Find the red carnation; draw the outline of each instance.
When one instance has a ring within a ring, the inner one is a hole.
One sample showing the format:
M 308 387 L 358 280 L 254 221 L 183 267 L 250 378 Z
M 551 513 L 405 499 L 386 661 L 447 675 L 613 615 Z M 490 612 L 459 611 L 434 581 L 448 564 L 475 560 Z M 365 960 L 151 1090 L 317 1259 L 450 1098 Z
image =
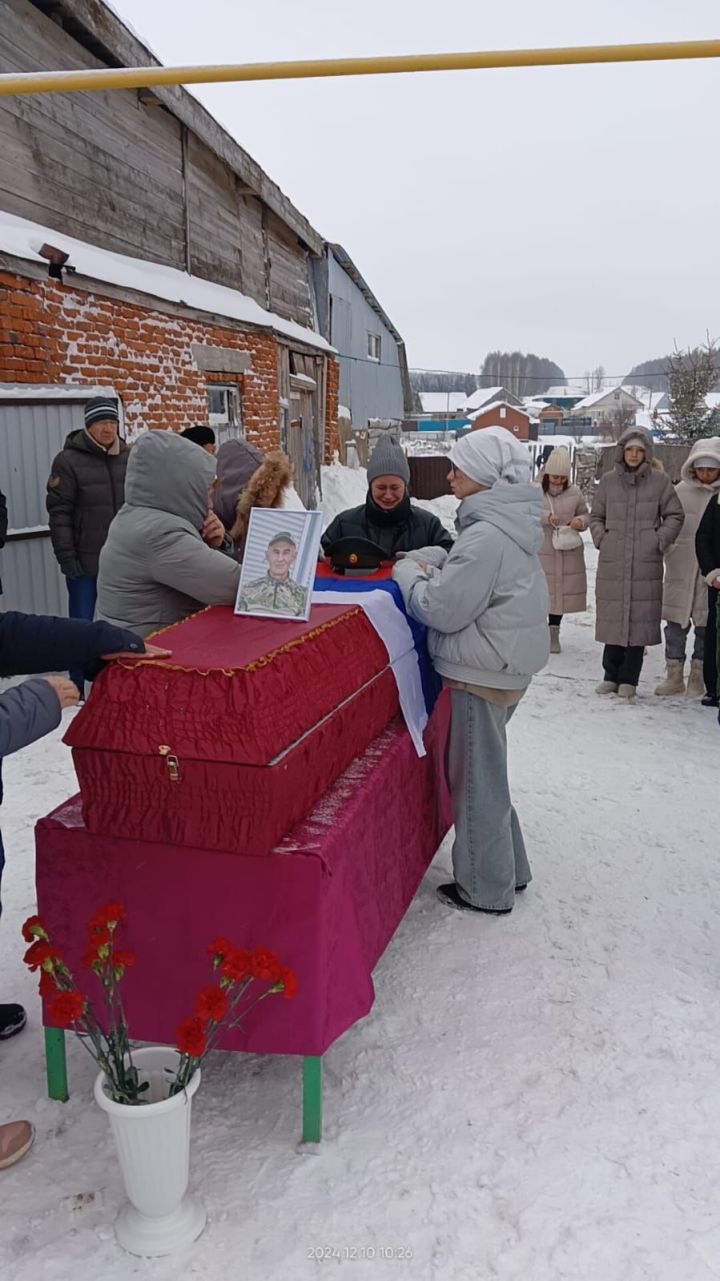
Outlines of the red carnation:
M 123 905 L 116 903 L 107 903 L 100 907 L 91 921 L 89 925 L 103 924 L 112 929 L 120 920 L 124 919 L 126 914 Z
M 298 989 L 298 984 L 297 979 L 293 971 L 287 967 L 281 965 L 279 978 L 282 983 L 282 994 L 284 998 L 291 999 L 295 996 Z
M 135 961 L 135 954 L 128 951 L 117 950 L 113 953 L 112 962 L 113 968 L 121 968 L 126 969 L 132 966 Z
M 97 953 L 97 948 L 92 944 L 88 946 L 81 959 L 81 966 L 88 968 L 92 968 L 96 965 L 102 965 L 102 958 L 99 957 Z
M 59 993 L 51 1003 L 48 1011 L 51 1022 L 63 1028 L 68 1028 L 82 1017 L 86 1006 L 86 999 L 80 992 L 73 991 Z
M 96 949 L 105 946 L 109 946 L 112 940 L 112 936 L 107 924 L 96 917 L 91 919 L 88 923 L 88 937 L 90 946 Z
M 233 948 L 223 961 L 221 967 L 221 974 L 233 983 L 239 982 L 249 977 L 251 970 L 251 955 L 247 950 Z
M 28 948 L 23 959 L 33 973 L 41 966 L 51 972 L 57 962 L 62 963 L 62 958 L 56 949 L 47 942 L 38 939 Z
M 52 975 L 42 969 L 40 973 L 40 978 L 38 991 L 41 998 L 47 998 L 55 995 L 58 990 Z
M 180 1053 L 193 1058 L 200 1058 L 204 1053 L 207 1047 L 207 1037 L 204 1023 L 197 1017 L 190 1016 L 183 1019 L 177 1028 L 177 1047 Z
M 211 1020 L 216 1023 L 221 1022 L 227 1012 L 228 1006 L 228 1000 L 226 995 L 218 986 L 208 986 L 201 990 L 195 998 L 195 1012 L 204 1023 Z
M 281 967 L 277 956 L 266 948 L 256 948 L 253 953 L 251 963 L 251 972 L 254 978 L 261 980 L 273 982 L 277 981 L 280 976 Z
M 48 937 L 46 928 L 40 916 L 38 915 L 33 915 L 26 920 L 22 927 L 22 936 L 29 944 L 37 938 L 47 940 Z
M 223 960 L 234 951 L 233 946 L 228 939 L 223 936 L 217 936 L 210 944 L 207 948 L 207 954 L 216 959 Z

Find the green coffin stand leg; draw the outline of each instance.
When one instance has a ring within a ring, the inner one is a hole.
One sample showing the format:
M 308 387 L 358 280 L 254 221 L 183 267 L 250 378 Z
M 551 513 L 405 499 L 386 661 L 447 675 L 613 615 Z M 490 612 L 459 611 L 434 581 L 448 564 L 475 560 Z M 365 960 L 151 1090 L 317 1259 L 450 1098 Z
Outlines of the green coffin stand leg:
M 62 1029 L 50 1028 L 45 1028 L 45 1050 L 48 1093 L 49 1098 L 64 1102 L 69 1098 L 67 1082 L 67 1074 L 65 1044 L 65 1034 Z
M 303 1118 L 302 1143 L 320 1143 L 322 1136 L 322 1071 L 323 1061 L 321 1056 L 304 1056 L 303 1061 Z

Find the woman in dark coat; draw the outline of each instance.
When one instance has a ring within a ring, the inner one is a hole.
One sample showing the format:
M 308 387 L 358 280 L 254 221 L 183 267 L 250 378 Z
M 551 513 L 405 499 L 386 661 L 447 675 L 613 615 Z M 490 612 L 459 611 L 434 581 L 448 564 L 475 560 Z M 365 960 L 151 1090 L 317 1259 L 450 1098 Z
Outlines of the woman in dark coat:
M 718 681 L 718 643 L 720 639 L 718 624 L 718 603 L 720 599 L 720 495 L 715 495 L 710 500 L 701 519 L 697 530 L 695 543 L 698 562 L 708 587 L 708 618 L 705 639 L 703 675 L 707 694 L 701 701 L 704 706 L 718 707 L 720 689 Z
M 604 644 L 603 660 L 604 678 L 596 692 L 603 694 L 616 694 L 629 700 L 634 699 L 643 661 L 644 647 L 660 643 L 663 584 L 663 555 L 679 536 L 684 520 L 684 511 L 667 474 L 651 467 L 654 451 L 652 439 L 647 431 L 633 426 L 620 438 L 617 448 L 615 468 L 602 477 L 591 509 L 590 528 L 599 557 L 596 587 L 597 608 L 596 639 Z
M 381 437 L 369 461 L 367 473 L 369 489 L 364 505 L 340 513 L 329 525 L 322 538 L 323 551 L 327 554 L 338 540 L 350 537 L 368 540 L 381 548 L 388 559 L 393 559 L 397 554 L 430 546 L 438 546 L 450 551 L 454 539 L 434 515 L 411 503 L 408 491 L 410 472 L 406 457 L 399 443 L 393 437 Z

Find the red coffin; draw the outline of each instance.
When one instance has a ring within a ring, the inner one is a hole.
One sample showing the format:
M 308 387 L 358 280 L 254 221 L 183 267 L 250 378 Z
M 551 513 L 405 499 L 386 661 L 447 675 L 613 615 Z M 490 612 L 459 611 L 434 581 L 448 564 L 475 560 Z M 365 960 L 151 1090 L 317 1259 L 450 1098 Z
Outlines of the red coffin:
M 369 744 L 398 711 L 397 691 L 384 645 L 358 607 L 314 606 L 307 624 L 236 616 L 227 608 L 213 607 L 163 632 L 159 643 L 172 651 L 167 661 L 112 663 L 95 682 L 90 698 L 71 724 L 64 741 L 72 747 L 87 830 L 100 835 L 194 846 L 259 855 L 267 855 L 292 827 L 308 815 L 324 791 Z

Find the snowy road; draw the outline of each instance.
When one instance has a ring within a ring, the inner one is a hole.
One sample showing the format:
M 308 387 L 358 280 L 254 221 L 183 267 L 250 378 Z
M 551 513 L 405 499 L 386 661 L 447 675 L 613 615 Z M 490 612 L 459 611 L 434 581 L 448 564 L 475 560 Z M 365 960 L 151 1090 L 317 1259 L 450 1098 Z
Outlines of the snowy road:
M 7 761 L 3 827 L 8 855 L 0 946 L 3 998 L 24 1000 L 31 1018 L 26 1032 L 0 1048 L 2 1118 L 29 1116 L 39 1130 L 35 1148 L 21 1164 L 0 1176 L 0 1275 L 11 1281 L 123 1281 L 127 1278 L 286 1281 L 340 1276 L 353 1281 L 704 1281 L 720 1276 L 720 1098 L 718 790 L 720 735 L 714 712 L 651 695 L 660 667 L 660 650 L 650 655 L 635 708 L 600 700 L 592 692 L 600 673 L 590 616 L 563 626 L 565 647 L 522 702 L 511 729 L 512 777 L 536 878 L 509 919 L 468 918 L 441 908 L 433 891 L 449 869 L 448 847 L 441 849 L 394 941 L 376 971 L 376 1008 L 329 1051 L 326 1064 L 326 1138 L 317 1156 L 297 1154 L 300 1074 L 296 1060 L 215 1056 L 195 1102 L 192 1183 L 210 1211 L 207 1232 L 182 1260 L 135 1261 L 115 1247 L 111 1226 L 122 1192 L 106 1123 L 90 1099 L 93 1065 L 76 1044 L 70 1045 L 71 1102 L 62 1106 L 45 1100 L 36 985 L 22 971 L 19 923 L 34 909 L 32 823 L 75 787 L 69 754 L 56 735 Z M 322 1247 L 341 1256 L 313 1259 Z

